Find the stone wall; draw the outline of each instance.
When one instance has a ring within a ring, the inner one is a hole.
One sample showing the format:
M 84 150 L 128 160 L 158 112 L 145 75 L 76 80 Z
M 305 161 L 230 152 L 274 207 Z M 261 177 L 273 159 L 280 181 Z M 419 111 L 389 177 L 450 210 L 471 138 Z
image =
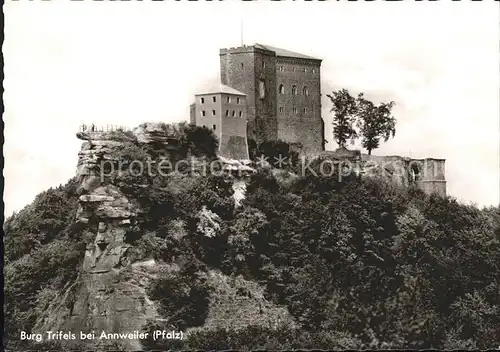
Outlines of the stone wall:
M 259 143 L 268 140 L 277 140 L 276 100 L 276 75 L 275 58 L 273 52 L 250 46 L 244 47 L 220 50 L 220 61 L 221 83 L 238 90 L 246 94 L 247 102 L 247 137 L 255 140 Z M 265 95 L 261 100 L 259 82 L 264 81 Z
M 321 113 L 320 61 L 316 60 L 277 58 L 277 107 L 278 129 L 278 138 L 291 143 L 302 143 L 302 154 L 309 155 L 323 150 L 323 141 L 324 137 L 323 124 Z M 295 86 L 296 92 L 292 91 Z M 283 90 L 280 91 L 281 85 Z
M 424 158 L 426 159 L 414 159 L 397 156 L 375 156 L 366 154 L 362 156 L 364 170 L 377 170 L 394 182 L 402 186 L 409 187 L 413 186 L 421 190 L 427 194 L 437 194 L 442 197 L 446 197 L 445 163 L 445 159 Z
M 220 49 L 221 71 L 221 82 L 242 92 L 247 95 L 248 117 L 247 136 L 259 144 L 265 141 L 281 139 L 290 143 L 295 144 L 302 153 L 308 155 L 324 150 L 324 123 L 321 117 L 321 101 L 320 70 L 321 60 L 305 59 L 297 59 L 277 57 L 275 52 L 252 46 L 246 46 L 238 48 Z M 294 84 L 297 88 L 297 94 L 293 96 L 291 90 Z M 284 94 L 280 94 L 279 88 L 282 83 L 285 88 Z M 264 94 L 260 95 L 263 87 Z M 303 90 L 307 86 L 307 93 Z
M 190 106 L 190 124 L 196 125 L 196 104 L 194 103 L 193 102 Z
M 380 156 L 363 154 L 358 150 L 348 150 L 344 148 L 339 148 L 335 151 L 327 151 L 316 154 L 314 158 L 333 161 L 334 163 L 347 162 L 343 172 L 348 173 L 352 172 L 363 177 L 380 177 L 398 186 L 405 187 L 415 187 L 430 195 L 435 193 L 442 197 L 446 197 L 445 163 L 445 159 L 424 158 L 426 159 L 415 159 L 399 156 Z

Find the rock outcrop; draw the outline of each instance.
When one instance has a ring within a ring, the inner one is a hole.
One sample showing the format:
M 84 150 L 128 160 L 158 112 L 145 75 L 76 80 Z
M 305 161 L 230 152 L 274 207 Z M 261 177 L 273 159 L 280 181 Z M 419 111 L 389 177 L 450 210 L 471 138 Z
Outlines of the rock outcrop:
M 101 332 L 118 333 L 140 331 L 147 320 L 158 316 L 155 305 L 147 296 L 146 289 L 151 279 L 155 277 L 156 266 L 147 265 L 143 266 L 133 265 L 129 252 L 131 246 L 127 241 L 127 234 L 133 231 L 142 212 L 139 204 L 122 193 L 117 186 L 107 183 L 100 177 L 99 172 L 105 162 L 118 162 L 121 149 L 129 143 L 173 143 L 170 139 L 172 134 L 164 132 L 165 138 L 159 135 L 158 128 L 145 125 L 128 134 L 121 131 L 78 133 L 77 137 L 84 140 L 79 156 L 77 174 L 80 185 L 79 207 L 75 221 L 81 226 L 84 237 L 90 239 L 87 246 L 79 278 L 52 306 L 46 317 L 37 323 L 36 329 L 40 331 L 59 330 L 78 332 L 76 341 L 67 341 L 67 348 L 80 347 L 79 333 L 95 333 L 97 337 Z M 96 339 L 84 342 L 85 348 L 118 348 L 122 350 L 141 350 L 140 340 L 125 339 L 117 341 Z
M 66 348 L 81 348 L 80 333 L 119 333 L 140 331 L 148 320 L 160 319 L 155 305 L 148 297 L 146 289 L 162 265 L 150 260 L 141 264 L 135 261 L 127 235 L 137 230 L 143 211 L 137 201 L 128 198 L 121 190 L 119 186 L 106 181 L 102 176 L 103 167 L 120 162 L 122 149 L 128 145 L 142 145 L 164 157 L 178 160 L 181 155 L 179 147 L 180 133 L 178 127 L 161 124 L 144 124 L 130 131 L 90 132 L 78 132 L 77 137 L 83 141 L 79 154 L 76 174 L 79 182 L 79 207 L 75 220 L 88 242 L 78 280 L 70 285 L 61 296 L 54 300 L 44 317 L 37 322 L 34 331 L 63 330 L 77 333 L 77 341 L 64 341 Z M 256 171 L 249 166 L 249 161 L 241 161 L 219 158 L 216 169 L 223 172 L 237 183 Z M 140 340 L 125 340 L 113 341 L 96 339 L 83 341 L 85 349 L 98 349 L 141 350 Z M 199 219 L 199 229 L 207 236 L 215 236 L 220 228 L 220 217 L 204 207 L 197 215 Z M 205 158 L 189 158 L 190 170 L 199 175 L 210 171 Z M 238 201 L 244 197 L 244 187 L 239 184 Z M 175 174 L 171 178 L 180 177 L 187 181 L 191 177 Z M 174 189 L 180 182 L 171 182 Z
M 87 246 L 81 272 L 77 283 L 67 291 L 60 304 L 56 306 L 45 321 L 39 322 L 38 327 L 42 330 L 61 330 L 99 334 L 103 331 L 107 333 L 132 331 L 141 329 L 148 319 L 157 316 L 156 308 L 146 295 L 146 288 L 154 274 L 146 269 L 132 266 L 128 253 L 131 245 L 127 243 L 127 234 L 132 228 L 140 211 L 139 207 L 122 194 L 119 189 L 111 185 L 97 187 L 88 194 L 80 196 L 80 208 L 77 215 L 77 221 L 84 226 L 84 236 L 93 239 Z M 139 340 L 121 340 L 112 345 L 114 341 L 95 339 L 85 344 L 86 348 L 108 348 L 112 346 L 127 350 L 136 350 L 141 348 Z M 80 341 L 74 341 L 77 347 Z M 71 342 L 68 347 L 72 347 Z

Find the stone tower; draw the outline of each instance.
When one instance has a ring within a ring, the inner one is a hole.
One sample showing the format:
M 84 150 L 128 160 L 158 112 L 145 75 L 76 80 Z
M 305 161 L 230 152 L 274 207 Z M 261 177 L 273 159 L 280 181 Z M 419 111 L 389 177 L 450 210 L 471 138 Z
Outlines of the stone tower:
M 268 140 L 280 139 L 289 143 L 298 151 L 304 154 L 315 154 L 324 150 L 324 123 L 321 117 L 320 59 L 282 49 L 260 44 L 220 50 L 221 82 L 243 92 L 247 95 L 248 112 L 248 138 L 254 139 L 258 143 Z
M 239 48 L 223 49 L 220 50 L 221 83 L 236 89 L 246 94 L 247 100 L 247 138 L 256 140 L 259 143 L 268 140 L 276 140 L 278 137 L 277 129 L 278 131 L 276 111 L 276 76 L 275 55 L 272 51 L 255 46 L 244 46 Z

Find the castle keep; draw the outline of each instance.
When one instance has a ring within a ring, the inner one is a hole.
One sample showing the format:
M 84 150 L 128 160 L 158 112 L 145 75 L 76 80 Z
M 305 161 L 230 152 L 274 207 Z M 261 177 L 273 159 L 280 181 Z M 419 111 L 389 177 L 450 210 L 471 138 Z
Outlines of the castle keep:
M 320 68 L 322 60 L 286 50 L 259 44 L 220 50 L 221 86 L 218 90 L 196 95 L 196 101 L 191 107 L 191 122 L 211 128 L 215 131 L 219 128 L 220 151 L 223 156 L 232 157 L 241 154 L 241 148 L 237 145 L 234 152 L 231 140 L 252 139 L 258 144 L 265 141 L 281 139 L 291 144 L 294 149 L 305 155 L 312 155 L 324 150 L 324 123 L 321 117 Z M 223 93 L 232 90 L 245 97 L 245 105 L 240 116 L 239 109 L 223 108 L 219 114 L 213 114 L 213 109 L 206 104 L 214 101 L 209 93 Z M 235 117 L 244 120 L 246 127 L 243 135 L 240 123 L 234 121 Z M 219 120 L 220 126 L 213 122 Z
M 224 157 L 234 159 L 249 159 L 248 145 L 251 140 L 257 145 L 265 141 L 282 140 L 290 144 L 293 149 L 303 156 L 362 162 L 364 173 L 368 173 L 371 163 L 398 184 L 405 186 L 413 185 L 428 194 L 435 193 L 446 197 L 445 160 L 432 158 L 418 159 L 405 158 L 398 156 L 384 156 L 362 155 L 360 151 L 350 151 L 340 148 L 335 151 L 325 151 L 324 122 L 321 116 L 321 95 L 320 72 L 322 60 L 302 54 L 262 44 L 225 49 L 220 49 L 220 84 L 195 95 L 195 101 L 190 107 L 190 123 L 211 128 L 219 140 L 219 154 Z

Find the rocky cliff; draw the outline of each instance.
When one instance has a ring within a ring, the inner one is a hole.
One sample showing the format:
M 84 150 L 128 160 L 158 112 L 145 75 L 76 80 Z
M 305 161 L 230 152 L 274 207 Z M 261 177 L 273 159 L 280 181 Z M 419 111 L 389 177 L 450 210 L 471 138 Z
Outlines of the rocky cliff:
M 84 237 L 88 239 L 80 274 L 77 281 L 69 285 L 65 292 L 52 303 L 44 317 L 37 322 L 35 331 L 71 331 L 77 334 L 77 341 L 65 341 L 68 348 L 82 345 L 78 338 L 80 332 L 100 334 L 103 330 L 107 333 L 141 331 L 147 321 L 162 319 L 155 304 L 147 295 L 147 288 L 158 273 L 172 265 L 145 258 L 140 261 L 132 254 L 134 248 L 127 239 L 128 233 L 141 231 L 140 224 L 143 211 L 140 202 L 124 194 L 119 185 L 105 179 L 112 174 L 103 168 L 121 163 L 122 150 L 130 145 L 140 146 L 169 160 L 178 160 L 188 156 L 179 146 L 180 133 L 178 127 L 159 124 L 146 124 L 130 131 L 94 132 L 78 132 L 77 137 L 83 141 L 77 165 L 77 176 L 79 184 L 79 208 L 75 217 L 75 221 Z M 224 172 L 234 180 L 235 206 L 244 196 L 244 178 L 255 171 L 246 163 L 220 158 L 218 162 Z M 219 230 L 219 216 L 203 207 L 198 215 L 198 230 L 209 238 Z M 140 340 L 121 340 L 117 342 L 96 339 L 84 342 L 85 348 L 118 348 L 126 350 L 140 350 L 141 346 Z M 277 315 L 273 313 L 271 318 L 262 320 L 266 323 L 289 319 L 286 310 Z M 203 159 L 193 157 L 189 162 L 192 169 L 200 170 Z M 231 314 L 238 314 L 239 303 L 226 303 L 224 309 L 231 305 Z M 220 305 L 211 305 L 211 316 L 219 316 Z M 212 321 L 211 325 L 222 325 L 221 320 Z M 261 299 L 265 306 L 273 306 Z M 264 314 L 261 308 L 260 315 Z

